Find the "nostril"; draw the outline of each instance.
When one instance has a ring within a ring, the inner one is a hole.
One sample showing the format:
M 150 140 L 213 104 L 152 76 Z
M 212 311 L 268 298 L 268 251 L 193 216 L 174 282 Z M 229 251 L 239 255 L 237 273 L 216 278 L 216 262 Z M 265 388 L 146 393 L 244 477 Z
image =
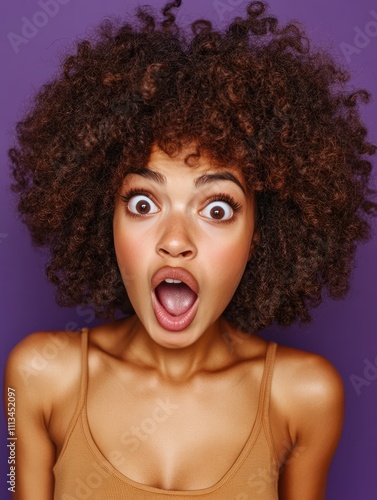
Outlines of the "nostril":
M 174 257 L 178 257 L 187 259 L 193 257 L 195 253 L 195 249 L 192 245 L 188 245 L 176 244 L 171 243 L 169 244 L 161 244 L 157 247 L 157 251 L 161 256 L 168 257 L 166 256 Z
M 165 256 L 181 257 L 185 258 L 189 258 L 194 254 L 193 250 L 183 250 L 183 251 L 176 249 L 169 248 L 169 249 L 161 247 L 157 252 Z
M 185 228 L 182 220 L 180 225 L 170 225 L 166 227 L 157 244 L 156 249 L 157 253 L 164 257 L 171 256 L 169 257 L 192 258 L 196 253 L 196 246 L 188 233 L 187 228 Z

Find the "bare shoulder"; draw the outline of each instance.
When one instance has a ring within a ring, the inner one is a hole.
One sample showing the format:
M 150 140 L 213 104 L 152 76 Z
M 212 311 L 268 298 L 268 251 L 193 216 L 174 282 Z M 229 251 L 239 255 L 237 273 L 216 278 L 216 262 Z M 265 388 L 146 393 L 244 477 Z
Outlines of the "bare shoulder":
M 333 365 L 327 359 L 320 355 L 294 348 L 284 346 L 279 344 L 276 353 L 272 389 L 274 398 L 282 409 L 289 413 L 291 412 L 293 403 L 296 412 L 301 406 L 304 413 L 317 405 L 318 407 L 337 406 L 342 407 L 344 394 L 343 382 L 339 373 Z M 255 362 L 257 359 L 263 366 L 268 342 L 262 338 L 257 336 L 237 338 L 231 342 L 233 347 L 239 348 L 240 355 Z
M 296 394 L 301 397 L 305 395 L 311 398 L 321 396 L 322 400 L 328 398 L 333 399 L 334 396 L 343 394 L 343 383 L 340 374 L 332 364 L 327 359 L 320 355 L 284 346 L 279 346 L 277 350 L 275 370 L 276 376 L 281 390 L 290 393 L 293 398 Z
M 9 355 L 5 371 L 5 388 L 11 387 L 15 396 L 17 409 L 17 498 L 53 498 L 53 476 L 52 471 L 56 458 L 57 445 L 61 443 L 63 439 L 57 440 L 56 436 L 63 435 L 74 410 L 78 395 L 78 383 L 81 370 L 80 350 L 81 345 L 79 333 L 60 331 L 31 333 L 15 346 Z
M 286 499 L 306 498 L 315 499 L 325 499 L 326 480 L 331 461 L 341 436 L 344 414 L 344 391 L 342 379 L 333 365 L 326 359 L 319 355 L 287 347 L 278 346 L 271 392 L 271 411 L 275 442 L 279 444 L 282 440 L 286 443 L 285 448 L 279 456 L 281 460 L 281 472 L 279 482 L 279 498 Z
M 6 376 L 22 388 L 24 386 L 27 390 L 39 394 L 42 388 L 45 397 L 47 391 L 51 388 L 55 396 L 59 396 L 59 392 L 66 394 L 71 386 L 77 387 L 82 368 L 81 363 L 82 354 L 81 341 L 82 336 L 81 331 L 42 331 L 29 334 L 14 347 L 9 355 L 6 367 Z M 104 351 L 110 349 L 109 342 L 115 344 L 118 337 L 119 321 L 91 328 L 90 337 L 95 344 L 99 344 Z
M 324 424 L 331 433 L 332 422 L 335 431 L 341 428 L 344 410 L 344 386 L 340 375 L 334 366 L 326 359 L 320 355 L 282 346 L 278 346 L 274 374 L 274 399 L 289 424 L 293 441 L 307 430 L 312 436 L 316 434 L 315 430 L 322 431 Z
M 29 334 L 14 347 L 9 355 L 6 366 L 5 375 L 7 382 L 18 391 L 24 393 L 23 398 L 32 397 L 36 405 L 41 398 L 45 402 L 49 400 L 49 394 L 59 395 L 60 391 L 64 391 L 73 380 L 77 381 L 77 377 L 81 369 L 80 354 L 81 348 L 80 333 L 76 332 L 56 331 L 46 331 Z

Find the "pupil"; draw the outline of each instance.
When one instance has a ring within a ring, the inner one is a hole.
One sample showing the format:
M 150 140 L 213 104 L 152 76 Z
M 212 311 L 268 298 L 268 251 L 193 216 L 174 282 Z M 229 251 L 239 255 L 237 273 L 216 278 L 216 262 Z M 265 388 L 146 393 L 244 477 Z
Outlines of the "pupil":
M 137 211 L 140 213 L 148 213 L 150 208 L 150 207 L 149 203 L 144 200 L 143 201 L 139 201 L 136 206 Z
M 213 208 L 212 207 L 210 214 L 211 212 L 211 217 L 215 219 L 221 219 L 224 217 L 225 213 L 224 209 L 222 207 L 218 206 Z

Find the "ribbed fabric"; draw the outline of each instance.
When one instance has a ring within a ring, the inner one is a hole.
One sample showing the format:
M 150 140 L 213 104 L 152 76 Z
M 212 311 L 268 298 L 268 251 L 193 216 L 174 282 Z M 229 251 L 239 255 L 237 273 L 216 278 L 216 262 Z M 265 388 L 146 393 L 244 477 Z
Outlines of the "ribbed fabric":
M 138 483 L 126 477 L 112 466 L 104 457 L 92 438 L 87 418 L 86 401 L 88 382 L 88 329 L 82 329 L 82 368 L 80 398 L 77 408 L 68 428 L 63 447 L 54 468 L 55 485 L 54 500 L 116 500 L 120 499 L 139 500 L 160 500 L 164 498 L 172 500 L 176 498 L 215 500 L 277 500 L 278 462 L 272 440 L 269 417 L 270 390 L 277 344 L 269 343 L 266 356 L 259 397 L 257 414 L 251 433 L 236 460 L 224 476 L 214 486 L 204 489 L 187 491 L 163 490 Z

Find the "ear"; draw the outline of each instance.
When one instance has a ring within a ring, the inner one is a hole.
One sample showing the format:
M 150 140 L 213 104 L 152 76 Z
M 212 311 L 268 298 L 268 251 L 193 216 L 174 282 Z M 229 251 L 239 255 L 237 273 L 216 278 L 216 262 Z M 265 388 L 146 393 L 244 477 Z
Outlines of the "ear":
M 248 258 L 248 261 L 250 261 L 255 248 L 259 242 L 260 238 L 260 233 L 258 229 L 255 229 L 251 240 Z

